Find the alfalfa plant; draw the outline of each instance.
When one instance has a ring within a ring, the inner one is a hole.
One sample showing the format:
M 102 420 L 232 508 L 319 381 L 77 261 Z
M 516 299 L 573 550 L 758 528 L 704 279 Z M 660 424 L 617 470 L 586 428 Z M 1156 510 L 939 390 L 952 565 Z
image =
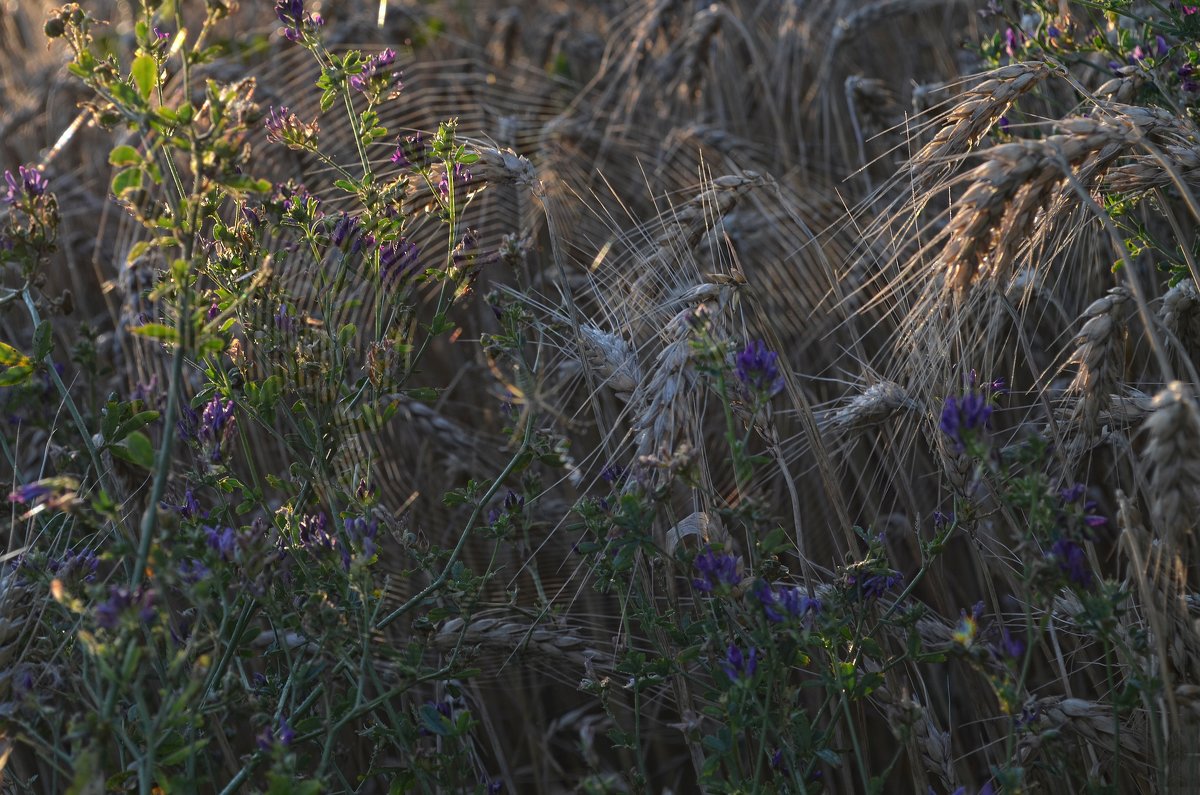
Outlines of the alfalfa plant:
M 112 195 L 144 229 L 132 259 L 146 258 L 158 267 L 146 314 L 131 330 L 169 356 L 169 379 L 129 397 L 114 394 L 92 412 L 60 374 L 50 327 L 39 317 L 39 286 L 57 221 L 55 196 L 35 166 L 9 173 L 3 261 L 14 264 L 20 282 L 4 298 L 25 303 L 35 332 L 29 355 L 4 345 L 4 384 L 15 386 L 47 373 L 72 424 L 57 431 L 56 445 L 81 452 L 54 457 L 9 496 L 26 542 L 5 562 L 3 611 L 31 617 L 5 627 L 4 732 L 8 774 L 18 786 L 46 790 L 343 792 L 379 780 L 397 792 L 443 786 L 495 791 L 472 741 L 472 713 L 447 707 L 450 689 L 471 676 L 458 662 L 462 642 L 433 649 L 428 633 L 404 633 L 399 643 L 378 643 L 386 628 L 472 615 L 491 570 L 470 571 L 461 560 L 465 545 L 488 527 L 487 512 L 508 474 L 528 467 L 535 412 L 518 423 L 508 466 L 455 497 L 468 515 L 450 546 L 425 544 L 376 507 L 373 461 L 353 445 L 356 434 L 378 430 L 408 401 L 426 400 L 438 391 L 418 378 L 430 351 L 454 326 L 449 314 L 469 297 L 484 261 L 469 222 L 471 200 L 484 186 L 471 169 L 496 169 L 456 138 L 453 120 L 431 134 L 401 135 L 384 159 L 371 156 L 372 144 L 396 137 L 379 123 L 378 107 L 402 91 L 393 51 L 332 53 L 321 42 L 322 17 L 293 0 L 274 5 L 282 36 L 307 51 L 319 66 L 320 118 L 302 118 L 283 107 L 260 107 L 251 78 L 227 83 L 200 74 L 223 50 L 209 39 L 232 8 L 211 2 L 189 30 L 187 10 L 150 1 L 138 4 L 132 52 L 107 50 L 96 34 L 104 25 L 79 4 L 66 4 L 46 22 L 46 33 L 71 51 L 69 71 L 92 90 L 91 119 L 122 136 L 110 154 Z M 322 165 L 324 200 L 296 183 L 277 184 L 257 174 L 254 152 L 266 144 L 285 147 Z M 322 148 L 322 126 L 348 127 L 356 155 L 344 162 Z M 287 453 L 265 472 L 256 448 L 264 439 Z M 279 277 L 300 268 L 309 292 L 298 296 Z M 14 473 L 25 473 L 7 439 L 4 448 Z M 427 229 L 441 242 L 425 248 L 413 241 Z M 380 571 L 381 554 L 396 567 L 396 580 Z M 363 321 L 338 323 L 350 311 Z

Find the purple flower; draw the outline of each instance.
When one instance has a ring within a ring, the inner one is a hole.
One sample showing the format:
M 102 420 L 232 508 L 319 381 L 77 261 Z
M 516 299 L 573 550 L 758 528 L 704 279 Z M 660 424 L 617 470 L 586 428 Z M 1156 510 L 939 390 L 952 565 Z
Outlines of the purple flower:
M 454 184 L 459 185 L 465 184 L 471 180 L 471 173 L 463 164 L 455 164 L 453 168 L 452 172 L 443 175 L 439 181 L 438 190 L 444 201 L 448 200 L 450 191 L 450 178 L 453 178 Z
M 8 501 L 29 504 L 35 503 L 43 499 L 53 493 L 51 487 L 42 482 L 34 482 L 19 487 L 8 495 Z
M 1023 34 L 1009 26 L 1005 33 L 1005 51 L 1010 58 L 1017 58 L 1017 51 L 1021 45 L 1023 38 Z
M 264 122 L 268 142 L 281 143 L 294 150 L 303 151 L 316 148 L 319 131 L 318 122 L 304 123 L 284 105 L 278 108 L 270 108 Z
M 629 474 L 627 467 L 610 463 L 603 468 L 600 474 L 600 478 L 604 481 L 619 487 L 624 484 Z
M 294 27 L 299 27 L 303 21 L 303 0 L 278 0 L 275 6 L 275 12 L 279 20 L 282 24 Z
M 819 613 L 823 605 L 819 599 L 809 597 L 798 587 L 786 588 L 775 591 L 765 583 L 755 592 L 769 621 L 777 623 L 782 622 L 790 618 L 797 618 L 809 613 Z
M 211 462 L 215 463 L 220 460 L 222 448 L 226 445 L 236 425 L 236 419 L 234 415 L 234 402 L 229 400 L 222 402 L 219 396 L 215 395 L 205 407 L 201 416 L 199 428 L 196 435 L 200 442 L 210 449 Z
M 428 158 L 428 145 L 422 132 L 418 132 L 398 140 L 396 148 L 391 157 L 391 162 L 401 167 L 408 167 L 412 166 L 421 167 L 425 164 Z
M 232 527 L 218 528 L 205 525 L 204 529 L 207 545 L 219 554 L 221 560 L 227 562 L 233 559 L 237 548 L 237 533 Z
M 1166 55 L 1169 50 L 1166 40 L 1162 35 L 1156 35 L 1155 40 L 1156 44 L 1155 53 L 1160 58 Z
M 1083 519 L 1084 523 L 1090 528 L 1096 528 L 1108 525 L 1108 518 L 1097 513 L 1098 505 L 1095 501 L 1088 501 L 1085 505 L 1085 515 Z
M 324 18 L 319 14 L 305 14 L 303 8 L 303 0 L 278 0 L 274 9 L 278 19 L 285 26 L 281 29 L 284 36 L 291 41 L 299 41 L 303 36 L 303 27 L 316 28 L 324 25 Z
M 1077 502 L 1082 499 L 1085 493 L 1085 486 L 1081 483 L 1077 483 L 1059 491 L 1059 496 L 1060 502 L 1064 505 L 1068 505 Z
M 378 525 L 377 521 L 359 517 L 354 518 L 347 518 L 344 523 L 345 532 L 352 545 L 357 546 L 361 551 L 364 558 L 368 560 L 374 556 L 377 549 L 376 540 L 378 533 Z M 348 570 L 350 562 L 350 554 L 348 548 L 343 545 L 341 552 L 344 567 Z
M 416 245 L 401 237 L 396 241 L 383 245 L 380 249 L 381 282 L 390 283 L 396 281 L 409 274 L 417 267 L 420 250 Z
M 693 585 L 699 592 L 710 593 L 718 586 L 734 586 L 740 583 L 737 558 L 729 553 L 719 553 L 707 547 L 706 551 L 696 556 L 693 564 L 701 576 L 693 580 Z
M 1087 561 L 1085 552 L 1081 546 L 1071 539 L 1064 537 L 1054 542 L 1051 549 L 1051 556 L 1068 581 L 1084 589 L 1088 589 L 1092 586 L 1093 576 Z
M 748 654 L 744 654 L 738 646 L 732 644 L 728 647 L 726 658 L 720 665 L 732 682 L 736 682 L 740 680 L 752 678 L 756 672 L 758 659 L 758 648 L 751 648 Z
M 276 327 L 284 331 L 289 331 L 294 327 L 286 304 L 281 302 L 278 309 L 273 316 L 273 320 Z
M 364 92 L 370 87 L 378 91 L 386 89 L 393 79 L 394 75 L 381 73 L 382 70 L 394 63 L 397 54 L 392 48 L 387 48 L 366 62 L 361 73 L 351 76 L 349 80 L 350 86 L 360 92 Z
M 219 316 L 220 312 L 220 308 L 218 302 L 214 300 L 210 306 L 206 313 L 206 322 L 211 322 Z
M 770 397 L 780 393 L 784 386 L 784 378 L 778 367 L 778 354 L 767 349 L 762 341 L 751 341 L 735 358 L 735 372 L 739 380 L 748 388 L 756 393 Z
M 295 737 L 295 732 L 286 717 L 281 716 L 276 733 L 277 738 L 280 744 L 286 747 L 291 744 Z
M 7 169 L 3 174 L 8 186 L 4 201 L 9 204 L 16 204 L 23 198 L 33 198 L 41 196 L 45 193 L 48 187 L 48 183 L 39 168 L 19 166 L 17 176 Z
M 176 508 L 183 519 L 194 519 L 200 516 L 201 510 L 198 502 L 195 497 L 192 489 L 188 488 L 185 492 L 183 502 Z
M 138 618 L 143 623 L 150 623 L 155 617 L 154 604 L 156 600 L 155 590 L 143 588 L 136 593 L 131 593 L 129 589 L 123 586 L 111 586 L 108 600 L 95 607 L 94 616 L 97 624 L 102 628 L 111 630 L 116 628 L 123 614 L 132 609 L 136 609 Z
M 354 234 L 358 227 L 360 222 L 358 217 L 341 212 L 331 234 L 331 241 L 335 246 L 340 246 L 350 237 Z
M 1001 631 L 1001 638 L 998 647 L 999 654 L 1002 658 L 1010 660 L 1019 660 L 1024 654 L 1026 646 L 1023 638 L 1017 635 L 1010 633 L 1006 627 Z
M 241 214 L 248 225 L 255 231 L 260 230 L 264 222 L 264 218 L 260 209 L 246 205 L 241 208 Z
M 85 548 L 78 552 L 72 548 L 68 548 L 61 558 L 48 560 L 47 568 L 52 575 L 61 580 L 69 580 L 81 579 L 89 584 L 95 581 L 99 563 L 99 559 L 93 550 Z
M 188 405 L 185 404 L 180 407 L 180 417 L 177 421 L 176 426 L 179 437 L 184 441 L 192 441 L 197 439 L 200 421 L 200 415 Z
M 872 600 L 880 598 L 889 591 L 903 583 L 903 575 L 896 571 L 889 570 L 881 573 L 869 572 L 864 574 L 860 573 L 851 573 L 846 576 L 845 581 L 846 586 L 861 600 Z
M 195 584 L 210 575 L 210 570 L 201 560 L 192 557 L 181 562 L 178 567 L 178 573 L 185 583 L 190 584 Z
M 984 395 L 970 390 L 959 399 L 953 396 L 947 397 L 940 419 L 939 427 L 952 441 L 959 452 L 964 451 L 971 437 L 989 427 L 993 408 Z

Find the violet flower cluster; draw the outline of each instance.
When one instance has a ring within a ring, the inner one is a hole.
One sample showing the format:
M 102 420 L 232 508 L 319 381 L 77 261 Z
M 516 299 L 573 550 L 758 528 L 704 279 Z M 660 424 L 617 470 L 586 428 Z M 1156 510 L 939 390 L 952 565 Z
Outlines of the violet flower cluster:
M 738 569 L 738 559 L 730 553 L 719 553 L 710 548 L 706 548 L 704 552 L 696 556 L 694 565 L 700 576 L 692 580 L 694 588 L 703 593 L 710 593 L 719 587 L 731 587 L 740 583 L 741 579 Z
M 732 682 L 736 682 L 752 678 L 756 672 L 759 654 L 758 648 L 751 648 L 745 654 L 737 645 L 729 644 L 725 659 L 721 663 L 721 667 Z
M 112 630 L 118 626 L 123 616 L 136 612 L 137 619 L 146 625 L 155 619 L 156 613 L 154 609 L 158 594 L 152 589 L 142 588 L 133 593 L 125 586 L 112 586 L 107 600 L 95 608 L 94 615 L 97 625 L 105 629 Z
M 755 592 L 768 620 L 777 623 L 802 617 L 806 615 L 819 613 L 823 607 L 820 598 L 809 597 L 800 587 L 783 588 L 775 590 L 765 583 Z
M 18 172 L 16 176 L 9 170 L 4 171 L 4 178 L 8 186 L 3 201 L 8 204 L 15 205 L 27 200 L 43 196 L 48 188 L 48 183 L 39 168 L 22 166 L 18 166 Z
M 391 48 L 387 48 L 366 61 L 361 72 L 348 78 L 352 88 L 361 93 L 370 91 L 374 94 L 380 94 L 389 89 L 396 80 L 395 92 L 402 88 L 397 79 L 397 73 L 389 73 L 384 70 L 395 62 L 397 53 Z
M 945 401 L 939 424 L 941 431 L 949 437 L 957 452 L 964 452 L 971 441 L 989 428 L 993 408 L 987 396 L 971 389 L 961 397 L 949 396 Z
M 316 13 L 305 13 L 303 0 L 278 0 L 274 9 L 277 17 L 284 27 L 280 29 L 282 33 L 289 41 L 301 41 L 306 30 L 314 30 L 323 25 L 325 21 L 321 15 Z
M 750 390 L 758 395 L 772 397 L 784 389 L 784 377 L 778 366 L 778 354 L 767 349 L 762 340 L 750 342 L 735 358 L 735 372 L 738 379 Z

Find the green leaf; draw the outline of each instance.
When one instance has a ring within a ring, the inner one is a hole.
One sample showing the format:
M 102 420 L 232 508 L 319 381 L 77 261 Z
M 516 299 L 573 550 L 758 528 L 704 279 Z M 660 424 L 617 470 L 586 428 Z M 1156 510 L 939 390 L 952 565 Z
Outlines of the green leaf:
M 247 175 L 229 175 L 220 179 L 221 183 L 230 188 L 236 191 L 259 193 L 268 193 L 272 188 L 272 184 L 269 180 L 263 179 L 256 179 Z
M 161 414 L 157 411 L 150 410 L 137 413 L 117 426 L 109 437 L 106 437 L 109 441 L 115 443 L 124 439 L 132 433 L 139 430 L 157 419 Z
M 121 170 L 112 180 L 111 186 L 113 194 L 121 199 L 127 192 L 141 189 L 143 178 L 143 173 L 140 168 L 132 167 Z
M 184 762 L 187 758 L 203 748 L 207 745 L 211 738 L 205 737 L 189 744 L 183 746 L 179 749 L 165 755 L 159 762 L 162 766 L 168 766 Z
M 42 361 L 49 355 L 53 347 L 52 327 L 49 321 L 44 320 L 38 324 L 35 331 L 33 340 L 34 346 L 33 359 L 36 361 Z
M 340 345 L 344 347 L 350 344 L 356 336 L 358 332 L 356 325 L 352 323 L 347 323 L 340 328 L 338 334 L 338 340 Z
M 139 326 L 129 327 L 129 331 L 135 334 L 149 338 L 161 340 L 169 344 L 177 343 L 178 337 L 176 329 L 159 323 L 148 323 Z
M 140 164 L 143 159 L 141 155 L 134 147 L 127 145 L 120 145 L 113 149 L 109 156 L 109 164 L 116 166 L 130 166 Z
M 133 79 L 143 100 L 148 100 L 158 82 L 158 63 L 151 55 L 141 55 L 134 59 L 131 70 Z
M 132 431 L 124 441 L 111 447 L 112 452 L 119 457 L 129 462 L 148 470 L 152 470 L 154 466 L 155 451 L 151 442 L 147 436 L 139 431 Z
M 449 720 L 432 704 L 426 703 L 419 708 L 419 716 L 423 727 L 432 733 L 439 736 L 450 736 L 453 732 L 453 728 L 449 724 Z
M 432 387 L 418 387 L 407 390 L 407 394 L 411 399 L 426 402 L 433 401 L 438 398 L 438 392 L 436 388 Z
M 12 386 L 22 383 L 27 380 L 34 370 L 34 362 L 7 343 L 0 342 L 0 382 L 0 386 Z
M 320 109 L 322 113 L 327 112 L 334 102 L 338 93 L 332 88 L 324 91 L 320 101 Z
M 102 795 L 105 791 L 105 782 L 99 758 L 99 753 L 93 748 L 89 748 L 81 752 L 77 752 L 73 760 L 74 766 L 74 774 L 71 784 L 66 791 L 66 795 Z

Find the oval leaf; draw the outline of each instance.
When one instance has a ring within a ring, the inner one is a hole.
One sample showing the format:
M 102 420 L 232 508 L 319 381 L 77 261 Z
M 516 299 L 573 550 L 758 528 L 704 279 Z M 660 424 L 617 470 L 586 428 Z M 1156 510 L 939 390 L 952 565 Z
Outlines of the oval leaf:
M 147 436 L 139 431 L 134 431 L 122 442 L 111 447 L 111 452 L 119 458 L 147 470 L 152 470 L 154 465 L 154 457 L 155 453 L 152 444 Z
M 158 74 L 158 66 L 156 61 L 152 56 L 146 55 L 136 57 L 132 65 L 131 73 L 140 95 L 143 100 L 148 100 L 157 84 Z
M 140 189 L 142 184 L 142 171 L 138 168 L 127 168 L 117 173 L 113 180 L 111 185 L 113 194 L 120 199 L 127 192 Z
M 148 323 L 138 326 L 129 327 L 129 331 L 138 335 L 154 339 L 158 339 L 168 343 L 173 343 L 177 341 L 178 337 L 176 329 L 166 325 L 157 323 Z
M 142 157 L 134 147 L 127 145 L 120 145 L 113 149 L 109 157 L 109 164 L 116 166 L 130 166 L 142 163 Z

